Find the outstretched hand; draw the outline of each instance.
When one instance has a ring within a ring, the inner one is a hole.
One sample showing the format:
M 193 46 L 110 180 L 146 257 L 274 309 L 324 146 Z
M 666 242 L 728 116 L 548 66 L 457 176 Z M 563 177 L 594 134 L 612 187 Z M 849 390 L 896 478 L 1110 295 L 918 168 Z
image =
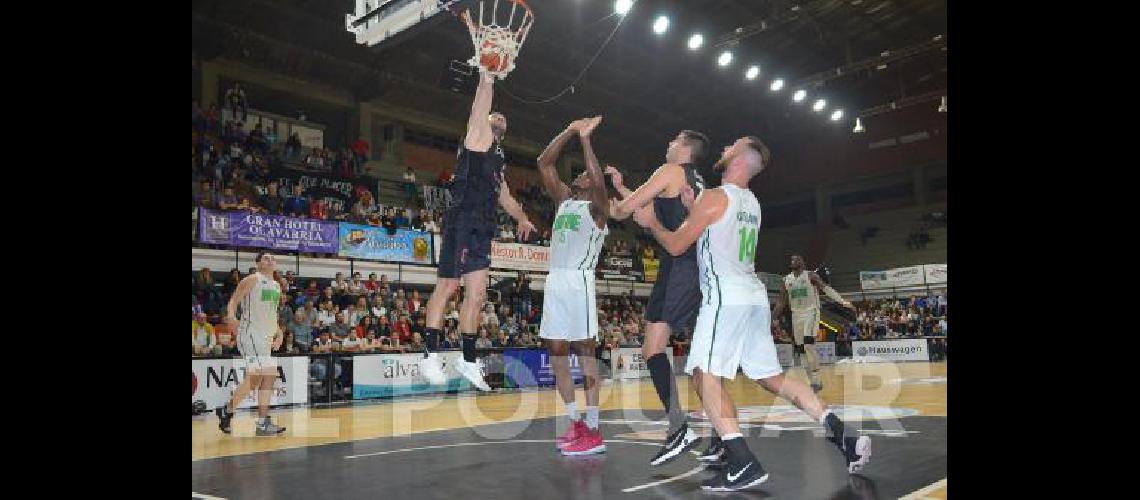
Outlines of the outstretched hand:
M 528 240 L 531 233 L 537 231 L 536 227 L 528 220 L 523 220 L 517 224 L 517 237 L 520 242 Z
M 587 118 L 582 118 L 573 121 L 567 126 L 567 130 L 571 130 L 577 133 L 581 134 L 584 126 L 589 119 Z
M 607 165 L 604 172 L 605 174 L 610 176 L 611 180 L 615 187 L 618 186 L 624 186 L 623 179 L 623 174 L 611 165 Z
M 584 119 L 584 122 L 579 130 L 580 135 L 584 137 L 589 137 L 597 126 L 600 124 L 603 118 L 601 115 L 593 117 Z

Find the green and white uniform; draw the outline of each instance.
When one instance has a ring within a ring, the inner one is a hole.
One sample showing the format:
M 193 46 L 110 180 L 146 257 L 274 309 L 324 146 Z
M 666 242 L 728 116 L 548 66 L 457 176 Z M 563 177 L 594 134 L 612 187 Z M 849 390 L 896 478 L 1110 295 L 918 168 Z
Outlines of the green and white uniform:
M 559 207 L 553 225 L 549 273 L 544 284 L 543 311 L 539 334 L 544 339 L 577 341 L 595 338 L 599 335 L 599 326 L 596 296 L 595 271 L 605 238 L 609 233 L 608 226 L 599 230 L 590 211 L 590 201 L 567 199 Z
M 793 272 L 784 277 L 784 283 L 787 290 L 792 317 L 794 339 L 796 344 L 803 344 L 805 336 L 814 338 L 816 329 L 819 323 L 820 313 L 820 301 L 816 287 L 811 283 L 808 271 L 804 270 L 797 277 Z
M 782 373 L 770 330 L 770 308 L 766 289 L 755 272 L 755 251 L 761 216 L 759 204 L 752 191 L 729 184 L 718 187 L 728 197 L 728 205 L 722 217 L 704 231 L 697 242 L 698 276 L 703 296 L 695 328 L 689 357 L 684 370 L 691 375 L 694 368 L 722 377 L 733 379 L 740 367 L 749 378 L 762 379 Z
M 278 305 L 281 292 L 279 283 L 258 272 L 254 285 L 240 303 L 240 319 L 236 339 L 238 348 L 248 368 L 271 368 L 277 366 L 271 352 L 271 344 L 278 328 Z
M 816 287 L 812 284 L 807 270 L 803 270 L 797 277 L 793 272 L 785 276 L 784 281 L 788 296 L 791 315 L 794 342 L 797 347 L 802 347 L 804 355 L 800 362 L 807 373 L 812 384 L 820 384 L 818 356 L 814 345 L 816 332 L 820 321 L 820 301 Z

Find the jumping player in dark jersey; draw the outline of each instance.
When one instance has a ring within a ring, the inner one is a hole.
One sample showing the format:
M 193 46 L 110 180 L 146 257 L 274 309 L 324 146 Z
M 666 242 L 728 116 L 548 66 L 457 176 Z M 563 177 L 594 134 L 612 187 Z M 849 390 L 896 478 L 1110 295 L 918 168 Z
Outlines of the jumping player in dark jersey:
M 669 430 L 665 445 L 651 461 L 651 465 L 662 465 L 697 445 L 700 439 L 687 425 L 687 419 L 680 407 L 673 371 L 665 352 L 672 330 L 688 336 L 692 331 L 700 305 L 701 295 L 697 277 L 697 264 L 695 250 L 691 248 L 676 258 L 661 250 L 661 266 L 649 299 L 645 317 L 647 323 L 645 340 L 642 350 L 656 390 L 669 417 Z M 611 202 L 611 216 L 617 220 L 626 219 L 637 210 L 651 205 L 657 219 L 667 228 L 678 228 L 688 215 L 688 207 L 704 187 L 704 182 L 696 169 L 696 164 L 704 158 L 709 148 L 709 140 L 703 133 L 683 129 L 669 145 L 666 154 L 666 163 L 660 166 L 642 186 L 632 192 L 624 186 L 621 173 L 611 166 L 606 171 L 623 200 Z
M 482 391 L 490 390 L 483 377 L 482 368 L 475 358 L 475 345 L 479 314 L 484 306 L 490 261 L 491 242 L 496 232 L 496 210 L 499 205 L 517 221 L 517 236 L 523 242 L 535 228 L 515 199 L 511 196 L 504 177 L 504 155 L 501 143 L 507 127 L 506 118 L 500 113 L 491 111 L 494 77 L 480 68 L 480 79 L 468 121 L 466 137 L 459 149 L 453 184 L 451 188 L 452 203 L 443 220 L 443 234 L 437 282 L 426 307 L 425 351 L 435 349 L 440 336 L 444 310 L 447 300 L 459 287 L 461 277 L 464 281 L 465 293 L 460 306 L 459 328 L 462 335 L 463 360 L 457 363 L 456 369 Z M 447 383 L 436 353 L 425 352 L 425 358 L 420 366 L 427 379 L 433 384 Z M 474 29 L 466 11 L 462 17 L 469 29 Z

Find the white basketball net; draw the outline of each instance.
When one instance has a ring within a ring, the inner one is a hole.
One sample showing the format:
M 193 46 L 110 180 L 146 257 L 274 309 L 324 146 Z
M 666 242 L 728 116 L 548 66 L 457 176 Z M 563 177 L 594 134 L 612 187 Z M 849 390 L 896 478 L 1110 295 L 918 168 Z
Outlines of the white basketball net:
M 533 14 L 527 6 L 519 1 L 507 0 L 481 0 L 479 7 L 479 13 L 476 23 L 476 29 L 471 33 L 472 41 L 476 50 L 474 55 L 468 63 L 478 67 L 482 55 L 497 55 L 501 61 L 505 59 L 506 63 L 502 68 L 483 68 L 489 73 L 500 79 L 505 78 L 515 67 L 515 62 L 534 20 Z M 498 10 L 500 2 L 511 4 L 509 16 L 503 25 L 499 24 Z M 485 5 L 489 2 L 494 2 L 489 12 L 485 12 Z M 522 11 L 516 24 L 516 11 Z

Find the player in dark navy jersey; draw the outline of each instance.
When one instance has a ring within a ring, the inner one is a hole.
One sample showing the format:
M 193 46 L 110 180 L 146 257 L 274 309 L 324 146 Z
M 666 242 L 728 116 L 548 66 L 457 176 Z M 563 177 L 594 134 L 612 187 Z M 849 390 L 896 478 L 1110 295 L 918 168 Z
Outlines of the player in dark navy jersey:
M 665 446 L 651 461 L 651 465 L 660 465 L 674 459 L 687 450 L 697 445 L 700 439 L 687 425 L 687 420 L 680 405 L 672 368 L 665 353 L 672 331 L 684 336 L 691 334 L 702 297 L 697 278 L 696 253 L 692 248 L 675 258 L 663 250 L 656 253 L 661 256 L 660 270 L 648 301 L 645 318 L 647 325 L 642 351 L 656 390 L 668 415 L 670 426 Z M 688 215 L 688 208 L 705 185 L 695 166 L 707 155 L 710 140 L 698 131 L 682 130 L 669 144 L 664 162 L 641 187 L 632 192 L 624 186 L 621 173 L 609 166 L 607 172 L 623 199 L 610 204 L 613 219 L 622 220 L 644 207 L 654 212 L 657 219 L 667 228 L 678 228 Z M 708 455 L 713 456 L 715 448 Z
M 523 242 L 535 228 L 515 199 L 511 196 L 504 177 L 505 158 L 501 142 L 507 128 L 506 118 L 500 113 L 491 111 L 494 77 L 480 69 L 480 79 L 468 123 L 466 137 L 459 149 L 453 184 L 451 188 L 452 205 L 445 214 L 442 227 L 442 241 L 436 286 L 426 306 L 426 327 L 424 343 L 428 351 L 434 350 L 439 339 L 446 302 L 464 279 L 465 292 L 460 308 L 459 328 L 463 336 L 463 358 L 455 368 L 481 390 L 489 390 L 474 351 L 479 315 L 484 306 L 490 261 L 491 242 L 496 233 L 496 210 L 500 206 L 517 221 L 517 236 Z M 442 384 L 446 381 L 439 358 L 429 351 L 421 365 L 422 371 L 432 384 Z

